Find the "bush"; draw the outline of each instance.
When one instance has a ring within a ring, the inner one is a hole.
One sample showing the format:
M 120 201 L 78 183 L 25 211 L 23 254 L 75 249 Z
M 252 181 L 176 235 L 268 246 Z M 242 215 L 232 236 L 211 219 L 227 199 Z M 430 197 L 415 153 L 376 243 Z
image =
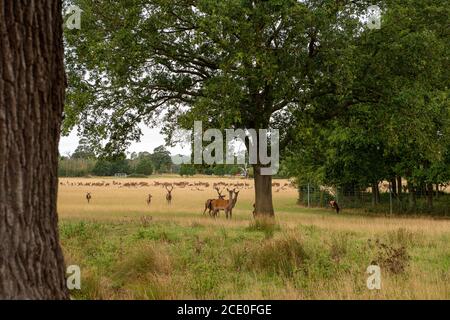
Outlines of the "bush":
M 130 168 L 126 159 L 111 160 L 101 159 L 96 162 L 94 169 L 93 167 L 92 173 L 97 176 L 111 176 L 115 174 L 116 173 L 125 173 L 129 174 L 130 172 Z
M 409 264 L 410 257 L 405 246 L 398 246 L 390 245 L 383 243 L 377 239 L 378 240 L 372 241 L 369 238 L 369 246 L 374 247 L 376 252 L 376 257 L 371 263 L 379 266 L 393 274 L 400 274 L 405 272 Z
M 180 167 L 179 174 L 182 176 L 192 176 L 196 173 L 196 169 L 191 165 L 186 164 L 182 164 Z

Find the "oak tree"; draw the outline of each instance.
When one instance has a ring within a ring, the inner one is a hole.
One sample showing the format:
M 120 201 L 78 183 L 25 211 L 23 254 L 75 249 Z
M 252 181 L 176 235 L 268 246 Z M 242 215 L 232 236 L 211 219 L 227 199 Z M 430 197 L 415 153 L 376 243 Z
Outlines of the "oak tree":
M 62 11 L 61 1 L 49 0 L 38 1 L 0 1 L 0 299 L 68 299 L 68 291 L 65 284 L 65 267 L 58 234 L 58 220 L 56 208 L 57 192 L 58 145 L 63 112 L 65 84 Z

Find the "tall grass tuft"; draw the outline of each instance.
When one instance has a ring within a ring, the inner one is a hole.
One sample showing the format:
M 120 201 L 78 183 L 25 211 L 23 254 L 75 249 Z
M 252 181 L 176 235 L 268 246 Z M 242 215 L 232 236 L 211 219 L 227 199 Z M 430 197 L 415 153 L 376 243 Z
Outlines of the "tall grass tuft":
M 243 263 L 245 268 L 254 272 L 265 272 L 276 275 L 292 276 L 298 271 L 305 267 L 308 259 L 308 256 L 300 240 L 294 237 L 284 237 L 284 238 L 265 241 L 260 245 L 252 246 L 247 252 L 245 259 L 243 255 L 235 254 L 235 262 L 237 267 L 242 267 L 238 265 Z
M 273 218 L 258 217 L 250 222 L 249 226 L 245 229 L 248 231 L 259 231 L 264 233 L 266 239 L 272 238 L 274 234 L 275 231 L 280 230 L 279 226 Z

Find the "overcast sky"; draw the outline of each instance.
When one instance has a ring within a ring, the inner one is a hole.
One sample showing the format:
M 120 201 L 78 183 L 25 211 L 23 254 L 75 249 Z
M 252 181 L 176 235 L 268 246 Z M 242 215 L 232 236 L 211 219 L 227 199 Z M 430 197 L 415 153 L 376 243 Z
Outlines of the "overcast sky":
M 154 148 L 165 144 L 164 138 L 159 132 L 161 131 L 158 129 L 153 129 L 146 127 L 142 128 L 143 135 L 140 142 L 133 143 L 127 151 L 130 152 L 136 152 L 147 151 L 152 152 Z M 59 147 L 59 151 L 61 155 L 65 155 L 73 153 L 78 145 L 79 138 L 77 136 L 76 130 L 73 130 L 69 136 L 65 137 L 61 137 Z M 190 147 L 185 146 L 184 149 L 181 145 L 173 148 L 167 148 L 171 153 L 173 155 L 179 154 L 188 155 L 190 154 Z

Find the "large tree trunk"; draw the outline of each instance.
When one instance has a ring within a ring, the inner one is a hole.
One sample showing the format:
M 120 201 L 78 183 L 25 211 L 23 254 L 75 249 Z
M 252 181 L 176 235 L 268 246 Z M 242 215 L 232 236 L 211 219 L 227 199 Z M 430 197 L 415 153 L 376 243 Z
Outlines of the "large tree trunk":
M 21 0 L 0 1 L 0 259 L 0 299 L 68 299 L 68 293 L 65 283 L 65 269 L 63 257 L 59 242 L 56 206 L 58 184 L 57 179 L 58 147 L 64 100 L 65 78 L 63 61 L 62 18 L 61 1 L 51 0 L 27 1 Z
M 261 168 L 258 164 L 253 166 L 254 172 L 255 198 L 255 216 L 274 217 L 274 212 L 272 200 L 272 175 L 261 175 Z

